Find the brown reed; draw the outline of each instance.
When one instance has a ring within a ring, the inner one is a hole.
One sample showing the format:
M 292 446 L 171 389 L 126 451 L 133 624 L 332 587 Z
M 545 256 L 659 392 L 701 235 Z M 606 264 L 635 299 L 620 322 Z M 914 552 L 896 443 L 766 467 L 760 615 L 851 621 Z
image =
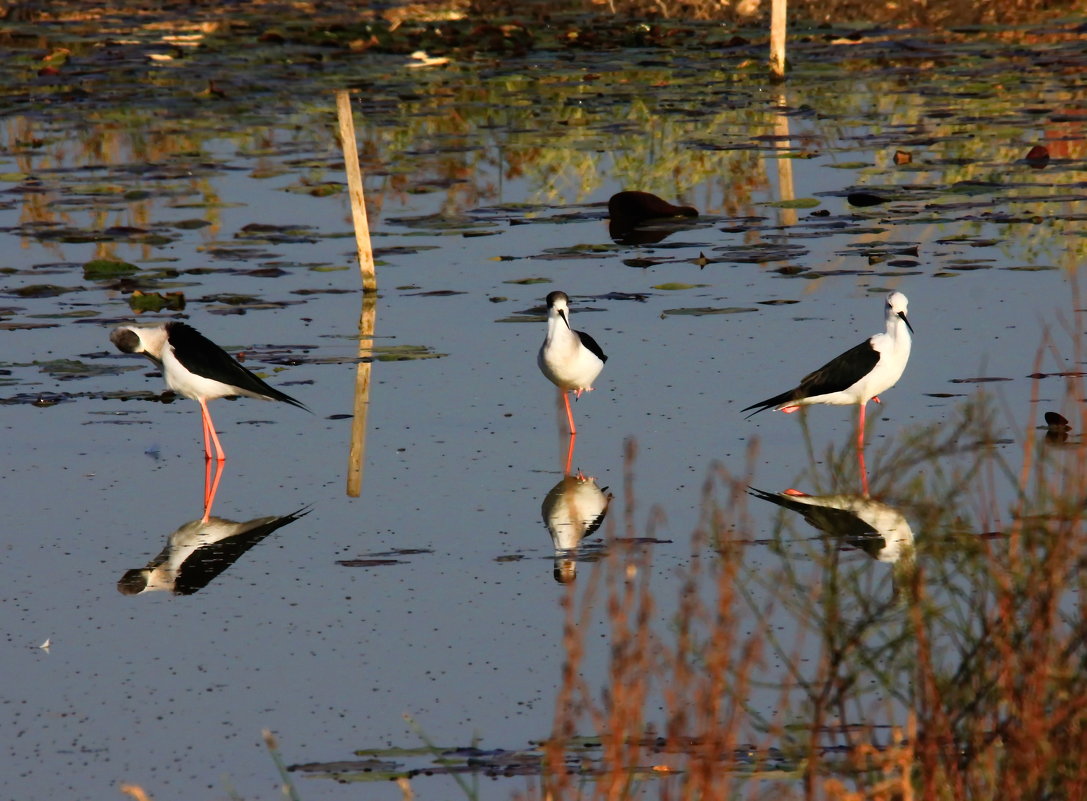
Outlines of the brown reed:
M 585 586 L 565 590 L 564 666 L 552 734 L 546 742 L 542 797 L 555 800 L 647 798 L 673 799 L 790 798 L 866 801 L 929 799 L 1076 799 L 1087 793 L 1087 768 L 1080 757 L 1087 740 L 1087 627 L 1080 599 L 1085 587 L 1083 513 L 1087 490 L 1087 454 L 1079 440 L 1061 448 L 1042 441 L 1033 424 L 1009 426 L 1023 445 L 1018 469 L 1006 457 L 1008 423 L 1000 424 L 991 398 L 980 394 L 959 406 L 950 422 L 901 433 L 875 460 L 877 493 L 910 508 L 919 533 L 916 551 L 892 567 L 889 594 L 844 556 L 841 545 L 824 537 L 805 554 L 816 564 L 817 581 L 785 560 L 768 575 L 746 564 L 757 538 L 745 501 L 757 450 L 752 446 L 743 478 L 713 465 L 703 489 L 701 521 L 691 538 L 690 559 L 671 584 L 679 596 L 667 626 L 659 625 L 650 548 L 634 540 L 634 443 L 627 445 L 624 538 L 609 521 L 607 556 L 595 565 Z M 581 672 L 601 597 L 607 629 L 607 687 L 593 693 Z M 1065 401 L 1078 403 L 1080 431 L 1087 431 L 1080 344 L 1075 336 L 1070 365 L 1064 363 Z M 750 704 L 752 691 L 777 688 L 779 703 L 769 714 Z M 1039 405 L 1042 357 L 1057 353 L 1047 332 L 1035 368 L 1034 401 Z M 781 641 L 772 622 L 784 613 L 798 629 L 795 642 Z M 855 454 L 831 451 L 823 461 L 843 477 Z M 796 548 L 780 528 L 772 547 Z M 584 734 L 587 728 L 600 749 L 587 749 Z

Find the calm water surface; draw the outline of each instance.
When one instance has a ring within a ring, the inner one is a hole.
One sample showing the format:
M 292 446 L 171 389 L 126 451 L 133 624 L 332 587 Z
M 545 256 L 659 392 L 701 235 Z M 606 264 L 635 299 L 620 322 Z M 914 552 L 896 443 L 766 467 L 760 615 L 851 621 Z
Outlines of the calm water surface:
M 595 390 L 575 404 L 579 434 L 573 464 L 617 494 L 609 522 L 622 534 L 622 510 L 632 502 L 636 535 L 650 535 L 661 622 L 674 607 L 674 571 L 685 563 L 711 464 L 768 491 L 859 492 L 857 477 L 826 465 L 827 450 L 845 448 L 856 430 L 853 409 L 817 407 L 805 415 L 742 417 L 738 409 L 784 389 L 827 359 L 881 329 L 884 292 L 905 291 L 916 336 L 907 374 L 873 411 L 869 455 L 874 491 L 888 502 L 940 467 L 922 463 L 903 476 L 880 472 L 881 457 L 903 432 L 950 419 L 966 397 L 991 392 L 1006 441 L 999 448 L 1012 473 L 1032 432 L 1032 372 L 1072 369 L 1085 205 L 1083 76 L 1000 67 L 1021 78 L 998 95 L 967 60 L 940 79 L 924 69 L 828 73 L 824 62 L 800 68 L 778 103 L 755 74 L 733 73 L 704 54 L 635 69 L 646 55 L 635 50 L 561 68 L 572 88 L 557 89 L 516 63 L 494 74 L 469 65 L 410 74 L 391 59 L 365 67 L 419 94 L 359 118 L 380 284 L 374 345 L 423 347 L 433 358 L 374 362 L 362 497 L 344 494 L 361 298 L 345 193 L 316 197 L 299 186 L 342 181 L 332 129 L 333 97 L 318 83 L 239 132 L 229 104 L 202 106 L 190 131 L 170 112 L 106 123 L 89 103 L 70 116 L 26 108 L 0 119 L 0 220 L 5 252 L 3 476 L 7 531 L 1 553 L 5 641 L 3 755 L 12 798 L 117 798 L 119 783 L 141 784 L 156 800 L 272 796 L 278 780 L 259 733 L 275 730 L 287 763 L 349 759 L 355 749 L 419 743 L 401 716 L 408 712 L 438 744 L 518 748 L 549 733 L 562 660 L 560 594 L 540 504 L 561 476 L 565 445 L 555 393 L 536 368 L 545 293 L 560 288 L 573 297 L 573 322 L 600 341 L 610 358 Z M 185 319 L 314 410 L 244 401 L 211 406 L 229 457 L 213 513 L 240 522 L 306 510 L 193 595 L 118 593 L 117 579 L 158 555 L 174 531 L 201 516 L 204 478 L 198 405 L 121 399 L 124 393 L 164 389 L 148 365 L 112 351 L 108 330 L 131 317 L 127 286 L 85 278 L 82 265 L 102 256 L 178 273 L 145 290 L 185 292 Z M 618 245 L 609 237 L 604 204 L 613 192 L 636 187 L 698 206 L 704 216 L 656 244 Z M 792 559 L 804 577 L 810 528 L 783 519 L 773 504 L 750 501 L 752 536 L 744 567 L 754 579 Z M 397 789 L 299 780 L 303 798 L 393 798 Z M 151 244 L 130 233 L 95 242 L 38 236 L 41 226 L 94 232 L 124 225 L 166 235 Z M 880 592 L 889 591 L 890 567 L 853 549 L 844 558 Z M 1058 378 L 1040 381 L 1037 411 L 1077 412 Z M 602 683 L 607 641 L 590 635 L 585 671 L 593 688 Z M 789 154 L 793 196 L 819 201 L 797 211 L 763 205 L 790 196 L 778 167 Z M 859 187 L 894 195 L 880 207 L 853 207 L 844 196 Z M 1031 146 L 1050 140 L 1054 157 L 1043 171 L 1021 161 Z M 291 227 L 299 242 L 245 234 L 250 223 Z M 624 488 L 624 441 L 637 441 L 631 492 Z M 754 691 L 751 705 L 770 716 L 779 693 Z M 57 296 L 16 292 L 43 283 L 75 290 Z M 522 784 L 487 784 L 487 796 L 505 797 Z M 698 316 L 671 311 L 704 307 L 739 311 Z M 786 640 L 795 624 L 783 613 L 775 624 Z M 266 353 L 293 356 L 295 363 L 262 363 Z M 912 164 L 895 166 L 895 150 L 911 152 Z M 1036 362 L 1047 327 L 1054 343 Z M 997 481 L 998 505 L 1014 488 Z

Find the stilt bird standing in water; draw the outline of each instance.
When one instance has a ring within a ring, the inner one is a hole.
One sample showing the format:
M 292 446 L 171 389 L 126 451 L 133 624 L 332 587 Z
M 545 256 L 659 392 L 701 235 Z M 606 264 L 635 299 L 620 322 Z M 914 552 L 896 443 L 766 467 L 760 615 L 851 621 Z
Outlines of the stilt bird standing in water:
M 111 331 L 110 339 L 121 352 L 145 355 L 161 368 L 167 386 L 180 395 L 195 400 L 200 404 L 203 423 L 205 455 L 207 459 L 213 458 L 210 444 L 214 444 L 217 461 L 224 462 L 225 456 L 207 407 L 207 402 L 218 398 L 239 396 L 282 401 L 309 411 L 304 404 L 267 384 L 217 345 L 183 322 L 171 321 L 156 327 L 121 326 Z
M 592 383 L 599 376 L 607 359 L 598 343 L 589 334 L 573 330 L 569 321 L 569 298 L 564 292 L 554 291 L 547 295 L 548 321 L 547 336 L 538 353 L 538 365 L 545 376 L 560 389 L 564 400 L 571 434 L 577 434 L 568 397 L 571 390 L 578 399 L 583 391 L 593 391 Z
M 795 388 L 747 407 L 741 411 L 754 410 L 750 416 L 768 408 L 789 413 L 809 404 L 859 405 L 858 449 L 863 449 L 866 405 L 869 400 L 879 401 L 878 395 L 894 386 L 903 373 L 910 355 L 912 330 L 906 314 L 908 300 L 903 293 L 895 291 L 886 297 L 886 331 L 873 336 L 804 377 Z

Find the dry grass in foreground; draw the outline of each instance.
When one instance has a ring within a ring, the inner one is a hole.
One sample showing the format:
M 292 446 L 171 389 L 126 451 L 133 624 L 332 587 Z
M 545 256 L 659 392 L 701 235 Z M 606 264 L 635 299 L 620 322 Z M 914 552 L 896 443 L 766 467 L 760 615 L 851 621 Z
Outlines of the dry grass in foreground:
M 1015 471 L 1001 456 L 992 409 L 982 399 L 963 406 L 953 424 L 916 431 L 878 459 L 884 482 L 876 491 L 911 513 L 918 541 L 891 565 L 865 559 L 832 530 L 817 539 L 795 513 L 785 512 L 770 543 L 758 544 L 747 509 L 748 482 L 715 468 L 705 487 L 702 524 L 692 537 L 690 559 L 682 575 L 657 582 L 679 596 L 669 620 L 660 621 L 649 549 L 615 543 L 581 592 L 566 593 L 565 661 L 553 732 L 545 747 L 545 772 L 527 796 L 551 799 L 616 798 L 1001 799 L 1080 798 L 1087 792 L 1087 768 L 1080 756 L 1087 744 L 1087 624 L 1079 600 L 1084 581 L 1082 509 L 1087 487 L 1083 447 L 1054 447 L 1026 426 L 1023 467 Z M 582 676 L 592 620 L 601 602 L 607 619 L 608 685 L 597 692 Z M 591 762 L 582 747 L 590 738 L 599 744 Z M 830 463 L 846 464 L 847 454 L 831 454 Z

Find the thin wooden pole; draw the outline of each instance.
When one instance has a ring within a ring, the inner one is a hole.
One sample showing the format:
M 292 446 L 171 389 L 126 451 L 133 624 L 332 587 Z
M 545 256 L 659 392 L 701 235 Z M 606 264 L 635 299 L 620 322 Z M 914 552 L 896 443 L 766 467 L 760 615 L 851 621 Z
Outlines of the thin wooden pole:
M 786 39 L 787 15 L 787 0 L 772 0 L 770 42 L 770 64 L 771 78 L 779 81 L 785 79 L 786 61 L 785 49 Z
M 360 269 L 365 293 L 377 292 L 376 275 L 364 198 L 364 194 L 361 170 L 359 164 L 353 117 L 349 91 L 341 90 L 336 93 L 339 132 L 344 158 Z

